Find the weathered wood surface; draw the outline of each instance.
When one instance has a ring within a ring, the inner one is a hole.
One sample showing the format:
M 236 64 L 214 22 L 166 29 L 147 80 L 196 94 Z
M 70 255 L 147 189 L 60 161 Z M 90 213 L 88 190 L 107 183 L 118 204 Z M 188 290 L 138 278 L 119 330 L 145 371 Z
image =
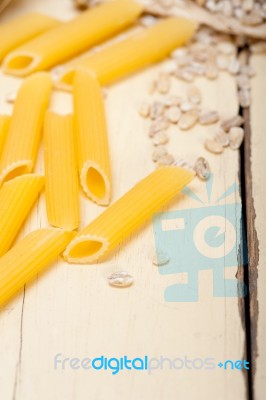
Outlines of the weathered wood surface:
M 155 248 L 152 223 L 148 224 L 119 248 L 106 262 L 97 265 L 83 266 L 67 265 L 60 259 L 46 273 L 42 274 L 0 312 L 0 387 L 1 399 L 9 400 L 80 399 L 117 399 L 174 400 L 178 398 L 194 400 L 213 399 L 217 400 L 246 399 L 246 375 L 238 371 L 225 371 L 217 367 L 213 370 L 155 370 L 150 373 L 138 371 L 128 371 L 112 376 L 110 371 L 54 370 L 54 356 L 60 352 L 65 357 L 127 356 L 132 357 L 148 355 L 152 357 L 164 356 L 172 359 L 186 356 L 190 359 L 212 357 L 217 362 L 229 359 L 235 360 L 245 358 L 245 337 L 243 316 L 239 311 L 237 298 L 221 298 L 213 297 L 212 289 L 213 275 L 211 270 L 202 270 L 199 274 L 199 302 L 165 302 L 164 291 L 167 286 L 186 280 L 185 274 L 161 275 L 151 261 Z M 113 187 L 113 199 L 117 198 L 154 168 L 151 158 L 152 146 L 146 134 L 148 122 L 139 117 L 137 109 L 142 100 L 148 98 L 147 90 L 148 82 L 156 76 L 160 66 L 156 66 L 109 88 L 106 103 L 112 161 Z M 201 155 L 208 157 L 214 176 L 212 202 L 239 178 L 239 153 L 228 150 L 221 156 L 211 155 L 204 150 L 203 142 L 215 129 L 214 125 L 206 128 L 197 126 L 187 133 L 172 129 L 169 150 L 176 156 L 191 159 Z M 235 81 L 228 74 L 222 74 L 215 82 L 199 79 L 196 83 L 203 93 L 203 103 L 206 107 L 218 109 L 223 117 L 230 117 L 238 111 Z M 28 0 L 15 3 L 5 14 L 4 20 L 29 10 L 36 10 L 67 18 L 75 14 L 69 1 L 56 0 L 39 1 Z M 118 270 L 128 270 L 134 277 L 135 283 L 131 288 L 120 290 L 109 287 L 106 281 L 108 274 Z M 38 227 L 46 225 L 44 196 L 39 201 L 21 232 L 21 236 Z M 4 102 L 6 93 L 18 87 L 20 80 L 0 75 L 0 112 L 11 112 L 11 106 Z M 64 113 L 72 110 L 71 95 L 54 93 L 51 109 Z M 82 226 L 103 210 L 91 203 L 82 196 Z M 166 210 L 194 209 L 202 205 L 181 194 Z M 196 179 L 190 186 L 204 202 L 208 204 L 205 184 Z M 172 92 L 185 94 L 186 84 L 174 80 Z M 234 278 L 237 271 L 237 266 L 225 270 L 226 278 Z M 225 199 L 225 205 L 239 201 L 239 192 Z M 36 171 L 43 171 L 41 151 Z

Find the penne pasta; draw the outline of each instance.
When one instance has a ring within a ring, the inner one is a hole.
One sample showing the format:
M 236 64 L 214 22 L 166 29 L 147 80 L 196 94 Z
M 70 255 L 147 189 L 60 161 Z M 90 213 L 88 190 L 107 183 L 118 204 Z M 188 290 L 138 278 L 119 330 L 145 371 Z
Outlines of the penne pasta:
M 172 17 L 163 20 L 152 26 L 123 40 L 110 45 L 100 51 L 87 56 L 81 57 L 64 66 L 55 87 L 64 90 L 70 90 L 73 83 L 75 72 L 78 67 L 82 67 L 92 70 L 101 84 L 108 84 L 151 64 L 159 61 L 168 56 L 171 51 L 187 42 L 192 36 L 196 28 L 195 22 L 179 18 Z
M 173 197 L 187 184 L 192 180 L 194 173 L 190 171 L 174 166 L 165 166 L 157 169 L 141 181 L 107 209 L 103 213 L 80 232 L 67 247 L 64 253 L 64 257 L 68 263 L 81 263 L 79 264 L 94 262 L 113 249 L 125 238 L 132 233 Z
M 26 76 L 34 71 L 47 69 L 57 64 L 65 61 L 122 30 L 134 22 L 143 11 L 143 7 L 137 2 L 130 0 L 113 0 L 103 4 L 99 5 L 94 8 L 84 12 L 76 18 L 51 30 L 23 45 L 11 53 L 4 59 L 3 66 L 3 72 L 19 76 Z
M 71 115 L 63 116 L 51 112 L 47 112 L 45 120 L 44 133 L 45 179 L 45 184 L 46 206 L 48 220 L 51 225 L 68 230 L 75 230 L 79 225 L 79 197 L 78 174 L 75 153 L 75 148 L 73 126 L 73 120 Z
M 54 18 L 42 14 L 36 13 L 28 13 L 0 25 L 0 35 L 1 39 L 0 46 L 0 61 L 11 51 L 25 42 L 37 36 L 46 31 L 59 25 L 61 23 Z
M 29 174 L 25 174 L 5 183 L 0 190 L 0 256 L 1 256 L 8 251 L 16 237 L 22 225 L 34 204 L 38 196 L 44 185 L 44 177 L 40 175 Z
M 108 205 L 110 200 L 110 166 L 106 124 L 102 93 L 99 83 L 91 73 L 85 70 L 78 70 L 75 79 L 73 95 L 74 101 L 74 114 L 75 128 L 77 143 L 79 171 L 81 185 L 86 195 L 92 200 L 100 205 Z
M 1 157 L 2 151 L 7 137 L 10 121 L 10 117 L 5 115 L 0 115 L 0 159 Z
M 73 232 L 52 228 L 46 228 L 33 231 L 20 241 L 8 252 L 4 256 L 0 258 L 0 306 L 4 305 L 12 297 L 26 284 L 36 277 L 40 272 L 57 258 L 66 247 L 69 242 L 74 236 Z
M 24 81 L 18 93 L 15 103 L 13 113 L 7 138 L 4 146 L 0 163 L 0 184 L 22 174 L 31 172 L 34 166 L 41 136 L 42 127 L 45 111 L 48 105 L 52 84 L 49 73 L 41 72 L 31 76 Z

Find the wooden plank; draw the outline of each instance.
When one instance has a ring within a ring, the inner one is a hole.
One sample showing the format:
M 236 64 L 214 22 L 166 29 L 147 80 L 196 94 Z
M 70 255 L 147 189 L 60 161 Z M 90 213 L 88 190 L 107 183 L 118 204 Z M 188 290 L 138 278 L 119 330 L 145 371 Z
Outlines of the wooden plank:
M 266 62 L 266 58 L 265 54 L 251 56 L 250 62 L 256 71 L 256 75 L 252 80 L 252 102 L 250 112 L 250 124 L 251 132 L 250 147 L 247 156 L 247 172 L 249 173 L 248 188 L 250 194 L 247 205 L 248 222 L 250 241 L 249 245 L 250 259 L 250 271 L 249 275 L 250 285 L 250 305 L 251 327 L 251 340 L 252 360 L 254 367 L 254 400 L 264 398 L 265 392 L 265 387 L 266 375 L 264 364 L 266 357 L 266 346 L 265 342 L 266 332 L 266 298 L 265 294 L 266 276 L 265 269 L 266 253 L 265 224 L 266 216 L 264 200 L 266 193 L 265 183 L 266 177 L 265 148 L 266 150 L 265 121 L 266 83 L 265 78 Z
M 43 400 L 48 398 L 69 400 L 90 398 L 95 399 L 129 399 L 141 398 L 148 400 L 185 398 L 201 400 L 207 398 L 219 400 L 246 399 L 245 375 L 238 371 L 225 371 L 217 367 L 212 370 L 169 369 L 155 370 L 150 373 L 139 371 L 124 371 L 114 376 L 108 371 L 91 371 L 67 369 L 54 369 L 54 356 L 61 352 L 63 357 L 96 357 L 101 355 L 119 357 L 125 355 L 132 357 L 142 356 L 176 358 L 214 358 L 216 363 L 229 359 L 244 359 L 245 335 L 242 327 L 243 315 L 239 313 L 237 298 L 212 297 L 213 273 L 208 269 L 199 271 L 199 302 L 167 302 L 164 298 L 164 291 L 167 286 L 186 280 L 185 274 L 161 275 L 151 261 L 155 250 L 153 225 L 149 223 L 126 242 L 104 263 L 87 266 L 66 265 L 61 259 L 29 286 L 0 313 L 1 398 L 21 400 Z M 160 66 L 156 66 L 117 84 L 108 90 L 106 104 L 112 160 L 113 190 L 115 200 L 140 179 L 153 170 L 154 166 L 151 160 L 152 146 L 147 136 L 148 122 L 140 118 L 137 111 L 138 105 L 147 97 L 148 82 L 157 76 Z M 203 148 L 203 140 L 214 132 L 215 126 L 205 127 L 198 126 L 188 132 L 181 132 L 172 128 L 169 149 L 175 156 L 191 159 L 201 155 L 209 159 L 214 177 L 211 205 L 233 183 L 238 183 L 239 165 L 239 153 L 228 150 L 221 156 L 210 155 Z M 203 103 L 205 107 L 218 109 L 223 117 L 229 117 L 237 112 L 235 81 L 228 74 L 222 74 L 216 81 L 196 80 L 203 94 Z M 118 270 L 128 270 L 134 277 L 135 283 L 130 289 L 119 290 L 109 287 L 106 280 L 108 274 Z M 46 226 L 45 205 L 43 195 L 24 228 L 21 235 L 40 226 Z M 27 9 L 35 8 L 54 14 L 64 15 L 63 0 L 45 2 L 28 0 L 26 4 Z M 0 112 L 11 111 L 4 101 L 5 93 L 16 88 L 20 81 L 0 75 Z M 201 205 L 189 197 L 182 195 L 164 210 L 196 209 Z M 54 94 L 52 109 L 64 113 L 71 110 L 71 96 L 66 94 Z M 103 210 L 91 203 L 82 196 L 82 226 Z M 209 207 L 205 185 L 196 178 L 190 187 Z M 185 95 L 187 85 L 178 81 L 173 81 L 172 92 Z M 226 205 L 240 201 L 238 192 L 231 194 L 222 204 Z M 237 271 L 236 267 L 226 269 L 226 277 L 233 279 Z M 23 2 L 19 8 L 11 9 L 5 18 L 23 10 Z M 36 170 L 43 171 L 41 152 Z

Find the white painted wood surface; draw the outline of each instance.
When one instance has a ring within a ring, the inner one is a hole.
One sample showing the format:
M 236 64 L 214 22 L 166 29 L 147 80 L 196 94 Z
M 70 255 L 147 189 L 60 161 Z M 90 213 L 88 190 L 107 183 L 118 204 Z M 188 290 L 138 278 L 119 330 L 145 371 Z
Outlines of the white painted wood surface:
M 246 399 L 244 374 L 239 371 L 225 371 L 217 367 L 213 370 L 156 370 L 149 374 L 141 371 L 124 371 L 112 377 L 110 371 L 54 370 L 54 357 L 59 352 L 65 357 L 130 356 L 168 357 L 172 359 L 186 356 L 190 359 L 212 357 L 217 362 L 229 359 L 235 360 L 244 358 L 245 338 L 236 298 L 213 298 L 212 293 L 212 272 L 207 270 L 199 273 L 199 301 L 195 303 L 166 303 L 163 294 L 166 287 L 183 279 L 175 275 L 161 276 L 151 262 L 155 249 L 152 224 L 148 224 L 126 242 L 105 262 L 97 265 L 83 266 L 67 265 L 60 259 L 13 300 L 0 312 L 0 398 L 6 400 L 30 400 L 115 399 L 174 400 L 178 398 L 193 400 L 213 399 L 217 400 Z M 149 69 L 117 84 L 108 90 L 106 105 L 109 130 L 113 180 L 113 199 L 117 198 L 154 168 L 151 158 L 152 146 L 146 134 L 148 122 L 139 117 L 137 109 L 141 101 L 148 97 L 147 91 L 148 81 L 156 77 L 160 66 Z M 212 198 L 216 198 L 233 183 L 238 181 L 238 153 L 228 150 L 221 156 L 210 155 L 203 148 L 203 141 L 215 130 L 215 126 L 197 127 L 188 132 L 179 132 L 172 129 L 169 150 L 175 155 L 190 159 L 202 155 L 208 158 L 215 177 Z M 203 102 L 206 107 L 218 109 L 223 117 L 230 117 L 237 112 L 235 81 L 229 75 L 224 74 L 214 81 L 200 79 L 196 82 L 203 94 Z M 1 19 L 7 19 L 26 11 L 37 10 L 63 18 L 68 18 L 75 14 L 69 0 L 21 0 L 14 3 Z M 122 290 L 109 287 L 106 280 L 108 274 L 118 270 L 126 270 L 134 276 L 135 284 L 130 288 Z M 31 230 L 46 225 L 44 197 L 42 196 L 21 233 L 21 237 Z M 5 95 L 18 87 L 20 80 L 0 75 L 0 113 L 11 112 L 12 106 L 5 104 Z M 51 109 L 64 113 L 71 111 L 71 95 L 54 93 Z M 82 227 L 103 210 L 82 197 Z M 199 207 L 198 203 L 184 196 L 180 196 L 165 210 L 185 209 Z M 204 184 L 195 178 L 191 186 L 198 196 L 206 201 L 207 197 Z M 172 92 L 185 94 L 186 84 L 175 80 Z M 239 201 L 238 194 L 232 194 L 225 202 Z M 36 170 L 43 171 L 41 151 Z M 228 270 L 229 278 L 234 278 L 237 268 Z
M 256 216 L 255 223 L 255 227 L 257 234 L 259 245 L 259 252 L 258 275 L 257 285 L 258 315 L 257 346 L 258 357 L 256 361 L 256 372 L 254 380 L 255 399 L 258 400 L 265 398 L 266 376 L 265 364 L 266 356 L 266 297 L 265 293 L 266 283 L 266 273 L 265 269 L 266 257 L 266 243 L 265 230 L 266 212 L 265 208 L 266 182 L 265 154 L 266 146 L 265 123 L 266 87 L 265 73 L 266 69 L 266 54 L 251 56 L 251 65 L 256 69 L 256 76 L 252 81 L 252 101 L 250 121 L 252 134 L 251 139 L 251 154 L 252 180 L 252 192 Z

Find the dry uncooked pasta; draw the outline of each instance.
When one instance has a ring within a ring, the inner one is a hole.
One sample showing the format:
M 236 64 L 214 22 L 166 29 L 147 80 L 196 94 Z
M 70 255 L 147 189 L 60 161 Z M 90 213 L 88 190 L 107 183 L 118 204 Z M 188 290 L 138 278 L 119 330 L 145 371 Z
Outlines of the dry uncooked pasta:
M 64 254 L 66 261 L 73 263 L 88 263 L 96 261 L 119 244 L 125 238 L 132 233 L 173 197 L 186 185 L 192 180 L 194 173 L 188 170 L 173 166 L 160 167 L 138 183 L 123 196 L 108 208 L 97 218 L 82 230 L 68 246 Z
M 0 156 L 1 158 L 2 151 L 7 137 L 10 121 L 10 117 L 5 115 L 0 115 Z
M 0 258 L 0 306 L 4 305 L 12 297 L 26 284 L 34 278 L 46 267 L 54 261 L 62 252 L 66 247 L 69 242 L 74 236 L 73 232 L 52 228 L 46 228 L 33 231 L 20 241 L 10 250 L 6 254 Z
M 0 29 L 0 35 L 1 39 L 0 44 L 0 61 L 11 51 L 25 42 L 44 32 L 57 26 L 61 23 L 54 18 L 42 14 L 36 13 L 30 13 L 18 17 L 8 22 L 1 24 Z
M 5 143 L 0 163 L 0 187 L 3 182 L 25 173 L 29 173 L 33 170 L 39 146 L 43 124 L 44 116 L 50 97 L 52 86 L 51 76 L 45 72 L 40 72 L 30 76 L 23 82 L 16 99 L 8 133 Z
M 139 3 L 129 0 L 113 0 L 84 12 L 74 19 L 55 28 L 26 43 L 12 52 L 4 59 L 3 66 L 3 72 L 19 76 L 25 76 L 35 71 L 45 70 L 59 63 L 61 63 L 88 49 L 92 46 L 102 41 L 124 29 L 135 21 L 142 12 L 144 8 Z
M 22 225 L 34 204 L 38 196 L 44 185 L 44 177 L 40 175 L 30 174 L 26 174 L 15 178 L 10 181 L 5 183 L 0 190 L 0 256 L 4 254 L 10 248 Z
M 179 18 L 167 18 L 146 29 L 144 29 L 140 32 L 125 39 L 110 45 L 93 54 L 76 59 L 65 65 L 62 69 L 61 75 L 56 83 L 57 87 L 64 90 L 70 90 L 73 83 L 75 72 L 78 67 L 86 68 L 93 71 L 101 84 L 108 84 L 138 70 L 163 59 L 175 48 L 184 44 L 191 38 L 196 28 L 196 24 L 192 21 Z
M 45 120 L 44 133 L 45 177 L 45 185 L 46 207 L 48 219 L 49 223 L 53 226 L 68 230 L 75 230 L 79 225 L 79 197 L 78 174 L 75 151 L 75 147 L 72 115 L 63 116 L 51 112 L 47 112 Z
M 107 131 L 102 93 L 99 83 L 93 75 L 88 70 L 80 69 L 76 74 L 73 93 L 74 101 L 74 112 L 75 130 L 77 141 L 77 149 L 80 179 L 82 188 L 88 197 L 100 205 L 108 205 L 110 198 L 110 167 Z

